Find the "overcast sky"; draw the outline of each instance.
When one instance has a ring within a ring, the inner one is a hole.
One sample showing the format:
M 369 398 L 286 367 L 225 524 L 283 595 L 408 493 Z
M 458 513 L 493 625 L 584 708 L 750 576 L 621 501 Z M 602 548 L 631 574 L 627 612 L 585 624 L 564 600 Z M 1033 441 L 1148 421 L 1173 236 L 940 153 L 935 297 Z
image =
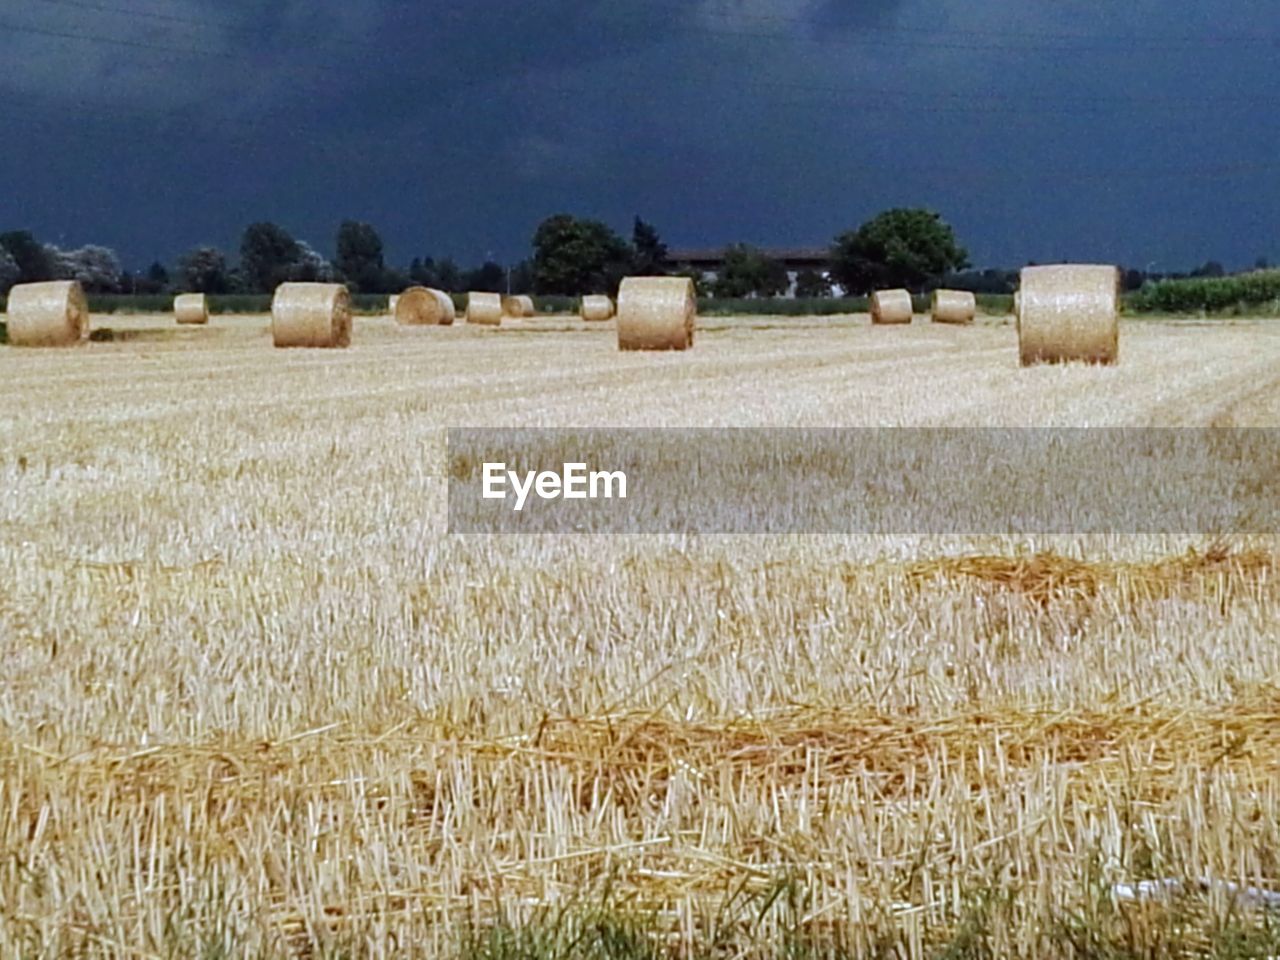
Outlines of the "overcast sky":
M 538 221 L 558 211 L 603 219 L 625 233 L 637 213 L 654 223 L 671 246 L 821 244 L 887 206 L 926 205 L 951 221 L 979 267 L 1072 258 L 1174 270 L 1214 258 L 1239 267 L 1280 251 L 1280 2 L 1255 0 L 377 0 L 0 0 L 0 229 L 27 228 L 64 247 L 103 242 L 136 267 L 208 242 L 233 251 L 249 221 L 273 219 L 328 254 L 340 219 L 365 219 L 381 229 L 393 263 L 428 254 L 472 262 L 523 257 Z

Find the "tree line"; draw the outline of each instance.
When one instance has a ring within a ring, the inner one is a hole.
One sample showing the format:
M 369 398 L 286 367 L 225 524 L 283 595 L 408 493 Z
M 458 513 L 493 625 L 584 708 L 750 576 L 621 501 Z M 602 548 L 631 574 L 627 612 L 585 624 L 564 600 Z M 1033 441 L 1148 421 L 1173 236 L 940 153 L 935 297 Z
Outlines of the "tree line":
M 0 233 L 0 295 L 15 284 L 55 279 L 77 279 L 89 293 L 151 294 L 186 291 L 214 294 L 269 293 L 284 281 L 344 282 L 359 294 L 395 293 L 414 283 L 451 292 L 482 291 L 574 296 L 592 293 L 615 294 L 620 281 L 628 275 L 688 275 L 701 295 L 722 298 L 778 297 L 794 292 L 797 297 L 862 296 L 874 290 L 901 287 L 918 292 L 943 284 L 982 293 L 1011 293 L 1019 282 L 1017 269 L 969 270 L 968 252 L 938 213 L 920 208 L 889 209 L 832 239 L 827 270 L 804 269 L 793 278 L 784 264 L 747 243 L 730 246 L 714 276 L 670 261 L 668 249 L 654 226 L 636 215 L 628 239 L 601 221 L 563 213 L 546 218 L 532 235 L 532 256 L 507 267 L 491 260 L 465 270 L 450 258 L 416 257 L 404 268 L 387 265 L 381 234 L 370 224 L 347 219 L 338 227 L 332 261 L 276 223 L 257 222 L 244 229 L 235 260 L 213 246 L 201 246 L 186 253 L 170 268 L 159 262 L 140 272 L 126 271 L 113 250 L 94 244 L 67 251 L 40 241 L 27 230 Z M 1186 277 L 1219 277 L 1227 273 L 1221 264 L 1211 261 L 1189 274 L 1169 274 L 1130 269 L 1123 272 L 1126 290 L 1137 290 L 1150 281 Z M 1265 258 L 1254 265 L 1265 269 Z

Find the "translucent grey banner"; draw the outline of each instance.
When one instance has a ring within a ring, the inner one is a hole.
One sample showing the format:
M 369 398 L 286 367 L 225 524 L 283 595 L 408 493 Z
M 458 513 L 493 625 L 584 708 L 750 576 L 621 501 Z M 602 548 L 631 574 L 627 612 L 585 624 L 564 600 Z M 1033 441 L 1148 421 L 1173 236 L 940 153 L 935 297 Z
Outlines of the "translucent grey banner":
M 808 533 L 883 534 L 1263 534 L 1276 532 L 1280 468 L 1280 429 L 1095 428 L 1073 429 L 901 428 L 703 429 L 455 429 L 448 431 L 450 534 L 616 534 L 633 533 L 756 534 Z

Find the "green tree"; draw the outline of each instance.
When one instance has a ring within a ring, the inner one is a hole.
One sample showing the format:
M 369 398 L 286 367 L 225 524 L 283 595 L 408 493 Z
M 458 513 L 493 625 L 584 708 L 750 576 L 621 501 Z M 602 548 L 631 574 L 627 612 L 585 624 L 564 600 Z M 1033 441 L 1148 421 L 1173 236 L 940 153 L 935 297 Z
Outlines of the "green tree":
M 47 247 L 41 243 L 28 231 L 23 230 L 0 234 L 0 248 L 6 250 L 17 266 L 19 273 L 16 283 L 23 284 L 50 280 L 55 278 L 57 266 Z
M 21 272 L 16 261 L 6 248 L 0 247 L 0 295 L 6 295 L 14 284 L 18 282 Z
M 709 291 L 710 287 L 707 276 L 701 270 L 690 266 L 676 272 L 675 276 L 686 278 L 692 281 L 697 296 L 705 296 Z
M 564 213 L 547 219 L 538 228 L 533 239 L 533 270 L 535 290 L 541 294 L 568 295 L 573 296 L 592 293 L 616 293 L 617 286 L 630 269 L 632 252 L 621 238 L 605 224 L 592 220 L 580 220 Z
M 250 292 L 271 293 L 281 283 L 289 278 L 290 270 L 299 260 L 302 252 L 297 242 L 285 229 L 273 223 L 261 222 L 250 225 L 244 232 L 240 248 L 240 268 Z
M 528 259 L 518 262 L 509 272 L 509 285 L 511 294 L 531 294 L 534 290 L 534 275 L 532 262 Z
M 170 281 L 169 271 L 159 262 L 157 261 L 152 263 L 146 272 L 146 279 L 148 283 L 154 285 L 156 292 L 164 290 L 168 285 Z
M 845 233 L 836 238 L 832 253 L 832 277 L 851 295 L 865 295 L 877 289 L 904 287 L 917 291 L 937 282 L 947 273 L 964 269 L 969 265 L 967 253 L 958 243 L 951 227 L 942 220 L 939 214 L 923 209 L 891 209 L 880 214 L 856 230 Z
M 789 287 L 789 277 L 783 264 L 768 257 L 756 248 L 740 244 L 728 248 L 725 253 L 724 262 L 715 282 L 715 295 L 720 298 L 765 297 L 785 295 Z
M 180 283 L 186 291 L 219 294 L 230 292 L 233 285 L 225 256 L 214 247 L 200 247 L 187 254 L 179 261 L 178 272 Z
M 486 261 L 482 266 L 467 272 L 463 279 L 467 291 L 501 293 L 505 292 L 507 279 L 506 270 L 498 263 L 491 261 Z
M 386 275 L 383 242 L 376 229 L 369 224 L 348 220 L 341 224 L 337 235 L 336 256 L 336 267 L 359 292 L 368 293 L 388 292 L 389 279 Z
M 637 216 L 634 220 L 632 237 L 633 259 L 632 265 L 634 273 L 641 276 L 659 276 L 665 274 L 668 249 L 661 240 L 655 228 Z
M 831 297 L 833 290 L 830 278 L 825 274 L 813 269 L 805 269 L 798 273 L 796 279 L 796 297 L 808 299 Z
M 461 272 L 458 266 L 452 258 L 446 258 L 435 265 L 436 277 L 436 287 L 444 292 L 463 292 L 463 280 Z

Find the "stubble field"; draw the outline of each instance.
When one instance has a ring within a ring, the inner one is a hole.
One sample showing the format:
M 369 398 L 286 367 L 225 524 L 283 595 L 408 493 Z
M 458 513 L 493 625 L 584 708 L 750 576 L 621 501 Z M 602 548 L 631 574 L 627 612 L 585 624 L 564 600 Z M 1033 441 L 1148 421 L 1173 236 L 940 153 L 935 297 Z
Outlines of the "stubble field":
M 806 321 L 706 318 L 689 354 L 619 354 L 611 326 L 550 318 L 502 328 L 401 330 L 388 320 L 358 318 L 350 351 L 273 351 L 264 317 L 215 318 L 208 329 L 175 330 L 169 318 L 99 318 L 112 339 L 69 351 L 0 349 L 0 956 L 778 956 L 1263 956 L 1280 950 L 1261 892 L 1280 885 L 1280 603 L 1273 538 L 1119 537 L 450 537 L 445 534 L 445 428 L 467 426 L 1280 426 L 1280 323 L 1128 322 L 1118 368 L 1018 368 L 1013 326 L 871 328 L 864 317 Z M 1139 881 L 1179 878 L 1184 891 L 1133 903 Z

